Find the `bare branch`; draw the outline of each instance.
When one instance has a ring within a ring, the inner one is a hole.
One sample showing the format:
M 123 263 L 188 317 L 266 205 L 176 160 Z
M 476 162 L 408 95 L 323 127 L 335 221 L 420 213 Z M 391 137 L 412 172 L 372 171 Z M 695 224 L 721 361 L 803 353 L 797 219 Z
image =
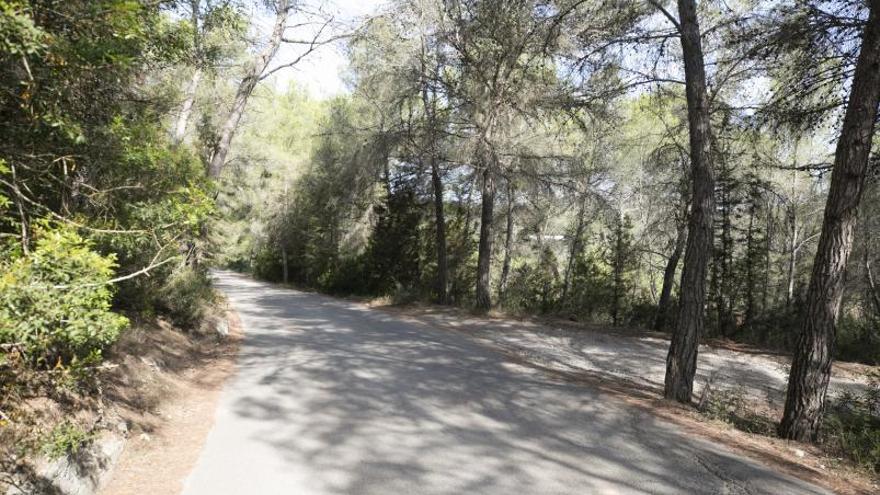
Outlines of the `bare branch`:
M 679 23 L 677 18 L 676 18 L 665 8 L 656 0 L 649 0 L 647 1 L 656 8 L 672 23 L 679 32 L 681 32 L 681 27 Z

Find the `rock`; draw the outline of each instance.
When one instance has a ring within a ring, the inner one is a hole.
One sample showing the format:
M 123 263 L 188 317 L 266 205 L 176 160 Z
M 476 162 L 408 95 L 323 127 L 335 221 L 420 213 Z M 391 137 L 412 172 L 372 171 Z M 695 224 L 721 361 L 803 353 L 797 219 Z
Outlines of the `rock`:
M 20 495 L 40 493 L 56 493 L 66 495 L 93 495 L 107 479 L 110 472 L 123 451 L 125 439 L 117 434 L 106 432 L 74 455 L 70 455 L 56 459 L 43 459 L 35 467 L 31 479 L 19 480 L 17 487 L 12 487 L 7 491 L 8 495 Z
M 129 426 L 127 422 L 123 420 L 124 421 L 118 421 L 115 428 L 117 432 L 123 435 L 123 436 L 127 436 L 127 435 L 129 431 Z
M 215 330 L 220 336 L 226 338 L 229 334 L 229 324 L 227 320 L 223 318 L 218 318 L 215 326 Z
M 793 451 L 796 456 L 800 458 L 804 458 L 806 454 L 805 453 L 803 450 L 799 449 L 794 449 Z

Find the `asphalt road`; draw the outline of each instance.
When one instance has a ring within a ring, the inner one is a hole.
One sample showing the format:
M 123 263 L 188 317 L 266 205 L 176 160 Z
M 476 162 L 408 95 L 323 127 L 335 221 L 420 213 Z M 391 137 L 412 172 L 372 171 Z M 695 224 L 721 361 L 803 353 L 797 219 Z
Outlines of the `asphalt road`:
M 240 315 L 245 333 L 236 374 L 225 387 L 213 426 L 197 464 L 185 483 L 184 495 L 439 494 L 621 494 L 625 493 L 748 494 L 824 493 L 803 482 L 769 470 L 716 444 L 689 438 L 683 431 L 648 414 L 610 399 L 584 386 L 560 383 L 507 362 L 503 356 L 458 334 L 403 321 L 389 314 L 349 302 L 261 283 L 226 272 L 216 273 L 216 284 Z

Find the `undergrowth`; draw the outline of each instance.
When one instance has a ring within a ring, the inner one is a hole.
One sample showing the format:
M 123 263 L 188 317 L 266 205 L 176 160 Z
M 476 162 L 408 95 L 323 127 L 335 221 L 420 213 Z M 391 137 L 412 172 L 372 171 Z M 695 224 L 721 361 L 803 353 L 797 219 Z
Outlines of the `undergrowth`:
M 819 438 L 818 445 L 827 456 L 836 459 L 844 459 L 872 475 L 880 475 L 880 374 L 876 373 L 871 377 L 870 386 L 861 393 L 845 392 L 828 400 Z M 724 422 L 744 432 L 766 436 L 775 436 L 777 423 L 768 411 L 759 411 L 755 402 L 748 397 L 743 386 L 732 389 L 715 390 L 705 393 L 698 408 L 701 413 L 708 418 Z
M 43 441 L 41 450 L 44 455 L 53 460 L 71 455 L 76 455 L 85 446 L 95 438 L 95 434 L 84 429 L 80 426 L 69 420 L 65 420 L 57 425 L 48 433 Z

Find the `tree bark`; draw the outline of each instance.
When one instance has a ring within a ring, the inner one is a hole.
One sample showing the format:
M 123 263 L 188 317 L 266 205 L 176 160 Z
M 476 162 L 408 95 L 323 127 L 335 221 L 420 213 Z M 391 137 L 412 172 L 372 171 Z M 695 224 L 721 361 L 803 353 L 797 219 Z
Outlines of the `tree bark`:
M 196 67 L 190 80 L 185 90 L 185 97 L 176 121 L 172 136 L 172 144 L 176 146 L 180 144 L 184 139 L 189 120 L 191 115 L 203 71 L 200 67 Z
M 281 250 L 282 259 L 283 279 L 283 283 L 286 284 L 289 282 L 289 275 L 288 256 L 286 248 L 282 243 Z
M 434 197 L 435 229 L 435 238 L 437 261 L 437 290 L 438 302 L 441 304 L 448 304 L 448 262 L 446 242 L 446 232 L 443 197 L 443 186 L 437 158 L 432 151 L 431 162 L 431 174 Z
M 612 293 L 611 315 L 613 326 L 619 326 L 620 321 L 620 304 L 622 297 L 623 287 L 624 255 L 624 243 L 623 220 L 622 216 L 618 214 L 615 230 L 614 255 L 612 267 L 613 282 Z
M 587 199 L 586 194 L 581 197 L 581 203 L 578 212 L 576 223 L 575 231 L 569 251 L 569 255 L 563 282 L 562 299 L 564 304 L 567 300 L 571 282 L 571 277 L 575 260 L 580 250 L 582 242 L 583 232 L 585 225 L 584 217 L 586 212 Z
M 700 31 L 697 16 L 695 0 L 678 0 L 680 35 L 684 62 L 689 129 L 689 146 L 691 162 L 692 194 L 687 243 L 680 289 L 680 299 L 677 323 L 667 358 L 664 397 L 686 403 L 691 401 L 699 340 L 704 328 L 704 310 L 706 295 L 706 279 L 708 260 L 712 243 L 712 221 L 714 206 L 714 172 L 708 160 L 708 148 L 710 128 L 707 90 Z
M 867 253 L 864 263 L 864 267 L 868 284 L 869 294 L 873 302 L 877 316 L 880 317 L 880 293 L 878 290 L 872 271 L 870 260 L 867 259 Z
M 434 200 L 435 226 L 435 245 L 437 260 L 437 276 L 436 285 L 438 304 L 449 304 L 448 290 L 449 286 L 449 274 L 444 207 L 444 196 L 443 184 L 440 172 L 437 148 L 437 133 L 436 94 L 429 95 L 428 83 L 422 80 L 421 87 L 421 95 L 423 107 L 427 121 L 427 144 L 430 163 L 432 185 Z M 422 57 L 421 70 L 423 75 L 427 75 L 427 43 L 423 36 L 422 41 Z
M 676 238 L 673 251 L 668 260 L 664 272 L 663 283 L 658 303 L 658 308 L 653 327 L 655 331 L 661 331 L 665 329 L 667 318 L 670 310 L 669 306 L 675 275 L 680 258 L 685 246 L 687 230 L 687 225 L 682 223 L 677 232 Z
M 799 250 L 798 243 L 798 232 L 795 205 L 790 205 L 788 212 L 788 220 L 790 228 L 790 235 L 789 255 L 787 271 L 787 281 L 786 306 L 789 306 L 793 300 L 796 275 L 797 259 Z
M 778 431 L 780 437 L 797 440 L 816 440 L 830 376 L 837 320 L 844 290 L 844 278 L 846 266 L 852 248 L 853 234 L 858 208 L 865 182 L 874 126 L 880 101 L 880 0 L 871 0 L 869 4 L 870 12 L 863 34 L 861 50 L 857 61 L 850 94 L 836 151 L 822 228 L 805 303 L 805 315 L 796 346 L 789 380 L 784 413 Z
M 507 186 L 507 200 L 506 223 L 506 228 L 504 252 L 504 256 L 499 284 L 498 296 L 499 300 L 503 295 L 507 285 L 511 263 L 513 231 L 513 199 L 514 189 L 508 179 Z
M 264 50 L 252 61 L 238 87 L 232 107 L 225 120 L 217 142 L 213 150 L 208 170 L 208 175 L 213 178 L 218 177 L 224 167 L 231 143 L 240 121 L 247 103 L 261 76 L 279 49 L 282 39 L 291 7 L 290 0 L 278 0 L 276 4 L 276 16 L 272 33 Z
M 492 224 L 494 212 L 495 190 L 495 178 L 491 167 L 487 166 L 483 170 L 482 193 L 481 220 L 478 253 L 478 268 L 475 305 L 479 309 L 489 309 L 491 305 L 490 280 L 490 273 L 492 242 Z

